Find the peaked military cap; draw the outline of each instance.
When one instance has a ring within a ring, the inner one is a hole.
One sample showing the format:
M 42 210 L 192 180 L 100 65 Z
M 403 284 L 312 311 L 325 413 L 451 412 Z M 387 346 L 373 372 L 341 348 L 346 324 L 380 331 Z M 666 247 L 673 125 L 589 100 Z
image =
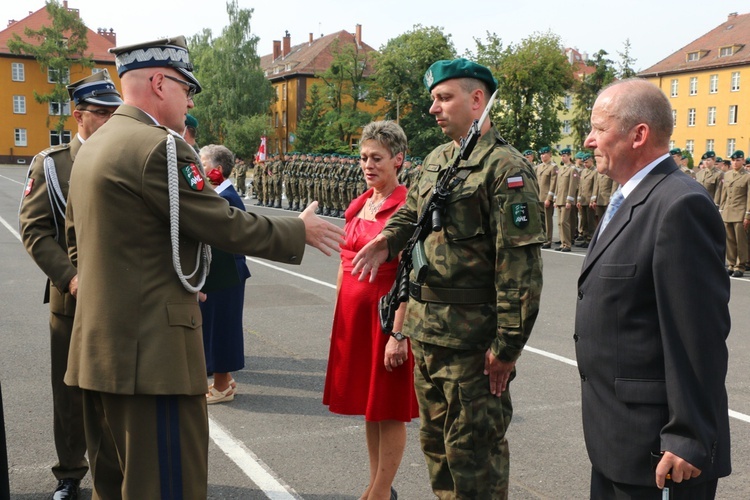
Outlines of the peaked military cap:
M 105 69 L 68 85 L 67 89 L 70 99 L 77 105 L 82 102 L 85 102 L 96 105 L 113 107 L 121 105 L 123 102 L 119 93 L 109 75 L 108 71 Z
M 202 88 L 198 80 L 193 74 L 193 66 L 190 59 L 186 40 L 184 36 L 178 36 L 126 46 L 110 48 L 108 51 L 116 55 L 116 64 L 119 77 L 130 70 L 153 67 L 170 67 L 182 74 L 188 81 L 196 86 L 196 94 L 201 92 Z
M 731 159 L 745 158 L 745 155 L 743 151 L 741 150 L 737 150 L 731 155 Z
M 701 158 L 703 160 L 710 158 L 715 158 L 716 156 L 714 151 L 708 151 L 704 153 Z
M 497 81 L 493 76 L 490 70 L 484 66 L 463 58 L 459 58 L 452 60 L 440 60 L 432 64 L 423 77 L 423 82 L 426 88 L 430 91 L 438 84 L 449 79 L 462 78 L 472 78 L 480 80 L 487 84 L 491 93 L 494 93 L 497 88 Z
M 546 146 L 539 149 L 539 154 L 550 153 L 551 151 L 550 147 Z
M 679 154 L 681 155 L 682 153 L 680 148 L 674 148 L 669 151 L 670 156 L 671 155 L 675 155 Z
M 563 154 L 570 155 L 571 155 L 571 149 L 569 148 L 564 148 L 560 150 L 560 154 L 563 155 Z

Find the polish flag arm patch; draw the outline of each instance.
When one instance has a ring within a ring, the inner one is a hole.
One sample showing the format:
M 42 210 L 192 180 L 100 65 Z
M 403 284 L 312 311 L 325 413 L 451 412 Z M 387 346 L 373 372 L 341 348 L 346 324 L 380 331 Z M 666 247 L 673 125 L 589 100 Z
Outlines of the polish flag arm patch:
M 513 176 L 515 177 L 511 177 L 507 178 L 506 183 L 507 181 L 507 187 L 510 189 L 520 188 L 524 186 L 524 181 L 522 176 Z

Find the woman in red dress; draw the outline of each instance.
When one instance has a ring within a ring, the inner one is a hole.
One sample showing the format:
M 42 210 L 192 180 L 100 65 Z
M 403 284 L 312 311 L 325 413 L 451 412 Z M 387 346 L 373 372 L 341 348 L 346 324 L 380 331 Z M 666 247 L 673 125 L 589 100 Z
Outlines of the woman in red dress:
M 403 130 L 394 122 L 381 121 L 368 124 L 363 130 L 360 146 L 360 163 L 369 189 L 351 203 L 345 213 L 346 242 L 342 247 L 337 282 L 337 294 L 323 402 L 334 413 L 348 415 L 364 415 L 370 468 L 370 482 L 360 500 L 395 500 L 397 495 L 392 483 L 402 458 L 406 440 L 406 423 L 419 415 L 413 382 L 413 361 L 409 340 L 399 336 L 387 336 L 382 333 L 378 316 L 378 300 L 388 292 L 395 279 L 397 259 L 380 266 L 375 283 L 361 282 L 351 274 L 353 258 L 359 250 L 382 230 L 388 219 L 405 201 L 407 189 L 398 183 L 397 176 L 405 157 L 407 141 Z M 394 332 L 400 332 L 405 308 L 404 303 L 395 316 Z

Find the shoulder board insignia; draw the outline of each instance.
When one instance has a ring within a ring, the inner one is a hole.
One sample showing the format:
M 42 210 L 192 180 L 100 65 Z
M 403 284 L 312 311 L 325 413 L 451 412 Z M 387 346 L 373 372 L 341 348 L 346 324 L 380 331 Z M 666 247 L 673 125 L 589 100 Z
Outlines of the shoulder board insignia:
M 30 194 L 31 194 L 33 188 L 34 180 L 33 178 L 28 178 L 25 188 L 24 193 L 24 197 L 26 197 Z
M 524 186 L 524 181 L 522 176 L 513 176 L 515 177 L 510 177 L 506 179 L 507 186 L 509 189 L 513 189 L 520 188 Z
M 180 169 L 182 174 L 188 183 L 189 187 L 193 190 L 198 191 L 202 191 L 204 187 L 204 180 L 197 166 L 193 163 L 186 165 Z

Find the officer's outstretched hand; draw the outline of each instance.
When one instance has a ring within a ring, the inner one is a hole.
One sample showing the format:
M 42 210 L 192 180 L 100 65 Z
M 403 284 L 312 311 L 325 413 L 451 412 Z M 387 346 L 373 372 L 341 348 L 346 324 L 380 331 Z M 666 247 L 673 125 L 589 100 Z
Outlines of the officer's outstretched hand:
M 334 252 L 340 252 L 340 246 L 344 244 L 344 237 L 345 233 L 343 229 L 318 217 L 315 213 L 318 206 L 318 201 L 313 201 L 308 206 L 299 216 L 303 221 L 305 226 L 305 234 L 306 244 L 315 247 L 329 257 Z
M 374 282 L 380 265 L 387 260 L 388 254 L 387 239 L 380 234 L 365 245 L 355 256 L 352 262 L 354 266 L 351 274 L 356 277 L 359 273 L 359 281 L 363 281 L 369 273 L 369 283 Z

